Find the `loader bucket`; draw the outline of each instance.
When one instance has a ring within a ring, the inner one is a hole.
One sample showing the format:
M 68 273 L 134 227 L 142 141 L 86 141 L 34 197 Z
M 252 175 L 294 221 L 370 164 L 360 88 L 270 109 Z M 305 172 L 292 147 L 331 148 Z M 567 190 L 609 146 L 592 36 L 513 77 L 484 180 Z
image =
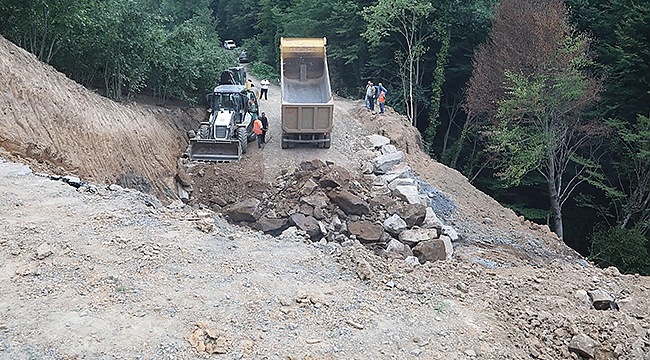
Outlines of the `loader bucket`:
M 226 162 L 237 161 L 241 159 L 242 151 L 239 141 L 235 140 L 220 140 L 198 139 L 190 139 L 190 160 L 203 161 Z

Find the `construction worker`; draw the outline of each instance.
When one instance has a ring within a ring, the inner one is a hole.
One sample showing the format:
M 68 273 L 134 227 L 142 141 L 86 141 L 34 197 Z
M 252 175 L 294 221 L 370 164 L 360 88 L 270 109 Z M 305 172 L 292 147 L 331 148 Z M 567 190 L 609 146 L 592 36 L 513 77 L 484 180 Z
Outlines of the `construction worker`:
M 266 116 L 265 112 L 262 112 L 260 117 L 259 118 L 262 124 L 262 128 L 261 141 L 262 145 L 265 145 L 266 143 L 266 134 L 268 130 L 268 119 Z
M 253 131 L 257 136 L 256 135 L 257 138 L 258 148 L 261 148 L 263 144 L 263 128 L 262 121 L 258 118 L 254 120 L 253 127 Z

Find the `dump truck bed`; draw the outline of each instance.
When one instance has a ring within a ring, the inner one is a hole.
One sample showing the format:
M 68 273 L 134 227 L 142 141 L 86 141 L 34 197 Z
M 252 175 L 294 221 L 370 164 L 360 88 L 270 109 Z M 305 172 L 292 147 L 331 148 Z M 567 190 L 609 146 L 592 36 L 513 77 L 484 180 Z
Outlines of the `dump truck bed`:
M 290 142 L 325 142 L 329 145 L 329 135 L 332 129 L 333 105 L 325 48 L 326 38 L 281 38 L 281 68 L 282 120 L 283 140 Z M 301 136 L 311 134 L 315 136 Z

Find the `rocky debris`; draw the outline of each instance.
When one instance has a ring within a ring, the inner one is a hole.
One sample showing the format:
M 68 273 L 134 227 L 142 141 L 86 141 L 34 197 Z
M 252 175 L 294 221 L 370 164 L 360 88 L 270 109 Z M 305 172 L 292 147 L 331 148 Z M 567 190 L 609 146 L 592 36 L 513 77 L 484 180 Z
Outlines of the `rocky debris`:
M 226 209 L 224 213 L 231 221 L 236 222 L 244 221 L 247 222 L 253 222 L 260 218 L 260 200 L 253 198 L 249 198 L 245 200 L 231 205 Z
M 190 334 L 187 338 L 190 344 L 197 352 L 211 354 L 226 354 L 228 351 L 228 342 L 224 332 L 216 330 L 215 328 L 203 322 L 200 322 L 195 325 L 195 329 Z
M 616 306 L 614 300 L 610 295 L 610 294 L 605 291 L 601 290 L 595 290 L 587 292 L 587 293 L 591 301 L 591 305 L 592 305 L 594 309 L 601 310 L 607 310 L 614 309 Z
M 48 243 L 44 242 L 38 247 L 36 251 L 37 251 L 36 258 L 40 260 L 44 259 L 54 253 L 54 248 L 50 245 Z
M 348 169 L 330 162 L 325 163 L 317 159 L 303 162 L 291 172 L 286 172 L 276 178 L 274 192 L 264 195 L 257 199 L 250 198 L 226 207 L 223 212 L 232 221 L 244 224 L 268 234 L 280 235 L 292 226 L 313 241 L 329 241 L 342 244 L 351 239 L 356 240 L 390 258 L 408 259 L 415 254 L 418 263 L 451 259 L 453 252 L 453 243 L 460 238 L 454 227 L 444 224 L 434 207 L 449 209 L 455 208 L 435 189 L 421 181 L 405 161 L 405 155 L 381 135 L 375 135 L 368 138 L 370 147 L 367 151 L 366 162 L 357 169 Z M 363 171 L 372 167 L 370 173 Z
M 572 338 L 569 344 L 569 350 L 579 355 L 588 359 L 594 358 L 595 352 L 599 344 L 589 336 L 582 333 L 577 335 Z

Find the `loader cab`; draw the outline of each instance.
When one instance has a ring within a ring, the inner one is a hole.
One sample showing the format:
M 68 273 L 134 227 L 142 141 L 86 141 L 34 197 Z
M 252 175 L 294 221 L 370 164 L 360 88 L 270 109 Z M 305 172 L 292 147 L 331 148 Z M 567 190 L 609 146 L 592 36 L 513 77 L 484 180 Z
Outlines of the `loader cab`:
M 255 106 L 257 106 L 257 100 L 255 97 L 254 93 L 247 91 L 244 85 L 230 85 L 220 85 L 216 87 L 212 93 L 206 95 L 206 99 L 209 106 L 209 112 L 213 113 L 231 113 L 235 119 L 235 123 L 240 124 L 245 120 L 245 116 L 247 112 L 250 112 L 249 101 L 250 99 L 249 92 L 255 100 Z

